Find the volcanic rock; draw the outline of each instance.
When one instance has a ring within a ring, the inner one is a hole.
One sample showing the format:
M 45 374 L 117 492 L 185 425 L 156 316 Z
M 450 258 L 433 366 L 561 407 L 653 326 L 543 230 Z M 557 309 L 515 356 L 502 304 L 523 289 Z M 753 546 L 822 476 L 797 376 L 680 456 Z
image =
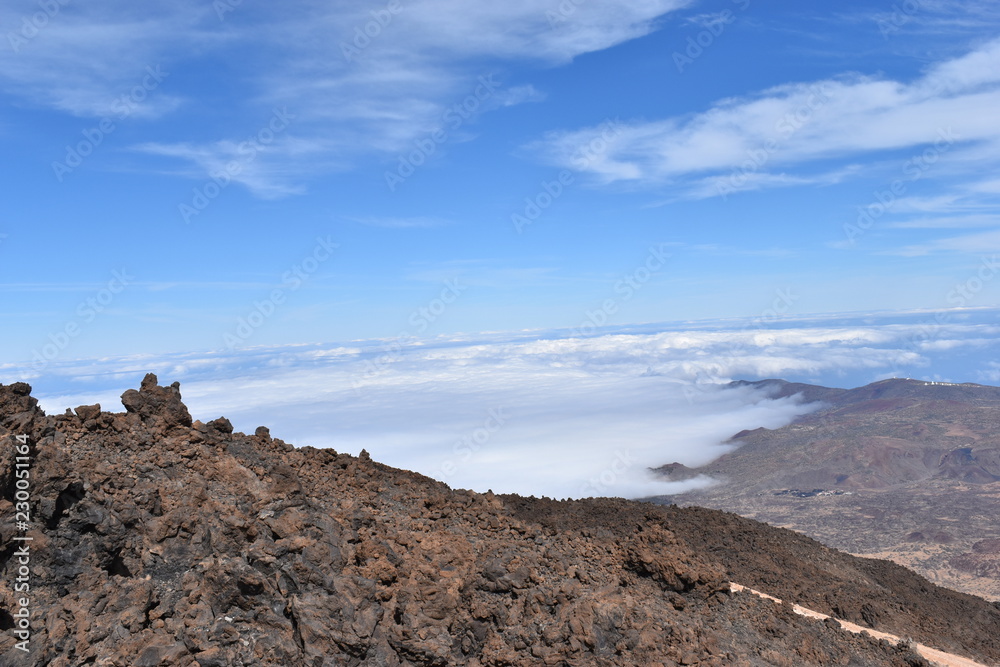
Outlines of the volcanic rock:
M 170 387 L 159 387 L 156 375 L 149 373 L 143 379 L 139 390 L 128 389 L 121 397 L 122 402 L 128 413 L 138 415 L 143 423 L 155 426 L 159 425 L 167 427 L 176 426 L 184 426 L 188 427 L 192 425 L 192 418 L 187 408 L 181 401 L 181 396 L 178 382 L 173 383 Z
M 193 423 L 176 384 L 165 388 L 148 374 L 139 390 L 123 394 L 126 413 L 44 415 L 26 384 L 0 385 L 0 532 L 0 665 L 285 666 L 585 666 L 926 665 L 907 645 L 893 645 L 794 614 L 790 607 L 729 590 L 733 577 L 791 600 L 814 601 L 813 589 L 832 607 L 884 629 L 897 629 L 894 617 L 924 620 L 904 634 L 984 660 L 1000 660 L 1000 609 L 934 587 L 918 577 L 869 568 L 861 585 L 850 581 L 860 562 L 794 535 L 719 512 L 686 510 L 605 498 L 571 503 L 459 491 L 423 476 L 327 449 L 293 448 L 263 429 L 250 436 L 234 431 L 227 419 Z M 19 435 L 31 452 L 30 529 L 15 525 L 15 455 Z M 13 591 L 20 566 L 13 537 L 30 537 L 29 592 Z M 19 650 L 16 631 L 21 597 L 30 598 L 29 651 Z

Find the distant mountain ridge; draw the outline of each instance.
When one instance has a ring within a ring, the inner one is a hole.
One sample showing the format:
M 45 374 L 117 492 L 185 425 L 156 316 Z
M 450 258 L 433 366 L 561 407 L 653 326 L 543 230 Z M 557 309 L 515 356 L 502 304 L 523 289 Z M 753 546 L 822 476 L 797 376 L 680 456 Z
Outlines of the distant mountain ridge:
M 752 465 L 768 450 L 782 444 L 782 468 L 771 475 L 757 469 L 757 484 L 799 487 L 815 484 L 849 490 L 864 488 L 883 488 L 901 483 L 941 477 L 980 484 L 1000 481 L 1000 433 L 994 429 L 1000 424 L 1000 388 L 983 385 L 934 383 L 907 379 L 891 379 L 848 390 L 771 380 L 742 384 L 759 387 L 777 397 L 800 395 L 804 401 L 828 404 L 826 408 L 800 418 L 780 432 L 784 436 L 776 441 L 773 430 L 758 429 L 733 436 L 743 447 L 702 469 L 730 476 L 734 467 Z M 807 448 L 790 453 L 788 443 L 811 442 Z M 837 442 L 836 432 L 850 432 L 850 441 Z M 952 422 L 951 429 L 930 426 Z M 825 438 L 823 447 L 817 447 L 818 438 Z
M 991 597 L 1000 597 L 1000 578 L 978 575 L 1000 569 L 1000 565 L 972 550 L 978 539 L 1000 537 L 1000 525 L 992 518 L 1000 515 L 1000 387 L 900 379 L 885 380 L 854 389 L 836 389 L 770 379 L 757 382 L 736 381 L 729 386 L 757 388 L 776 398 L 798 396 L 807 402 L 818 402 L 818 409 L 781 428 L 744 430 L 729 440 L 739 448 L 704 466 L 692 469 L 674 464 L 657 469 L 667 479 L 676 480 L 701 474 L 720 480 L 716 486 L 658 500 L 714 507 L 799 530 L 847 551 L 892 557 L 941 582 Z M 948 536 L 927 545 L 911 535 Z
M 918 398 L 922 400 L 951 400 L 967 402 L 1000 402 L 1000 387 L 970 383 L 951 383 L 919 380 L 907 378 L 893 378 L 875 382 L 853 389 L 832 388 L 823 386 L 773 379 L 754 381 L 739 380 L 728 383 L 728 387 L 751 387 L 763 390 L 776 398 L 801 395 L 804 402 L 822 401 L 838 405 L 843 405 L 878 399 Z

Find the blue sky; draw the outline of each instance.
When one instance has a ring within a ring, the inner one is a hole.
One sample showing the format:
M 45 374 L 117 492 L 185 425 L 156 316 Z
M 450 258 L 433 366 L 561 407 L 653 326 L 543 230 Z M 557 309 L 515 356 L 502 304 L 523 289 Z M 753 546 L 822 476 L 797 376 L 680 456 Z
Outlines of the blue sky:
M 505 344 L 521 337 L 564 341 L 597 335 L 611 345 L 621 333 L 727 329 L 749 339 L 772 327 L 812 332 L 781 353 L 803 364 L 724 364 L 709 373 L 680 372 L 675 378 L 723 381 L 764 372 L 832 384 L 861 383 L 895 373 L 967 381 L 994 381 L 992 346 L 1000 262 L 1000 9 L 992 2 L 935 0 L 807 5 L 789 1 L 475 2 L 406 0 L 366 3 L 178 0 L 168 3 L 46 1 L 6 3 L 0 10 L 4 206 L 0 218 L 0 290 L 3 294 L 0 381 L 26 378 L 54 397 L 112 390 L 106 383 L 86 384 L 78 369 L 96 367 L 127 389 L 145 364 L 174 379 L 208 381 L 176 358 L 220 359 L 218 382 L 236 376 L 237 361 L 298 346 L 390 351 L 415 342 Z M 832 348 L 812 335 L 832 321 L 882 328 L 880 354 L 838 349 L 840 366 L 818 362 Z M 913 340 L 929 321 L 933 327 L 970 322 L 967 328 Z M 683 363 L 664 352 L 660 365 L 676 370 Z

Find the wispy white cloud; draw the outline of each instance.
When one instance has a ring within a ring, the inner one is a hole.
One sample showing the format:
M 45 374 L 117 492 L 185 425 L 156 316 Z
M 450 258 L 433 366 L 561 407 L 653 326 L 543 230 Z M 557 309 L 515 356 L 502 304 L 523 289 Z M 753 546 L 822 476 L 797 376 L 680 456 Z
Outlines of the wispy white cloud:
M 973 181 L 951 187 L 949 191 L 936 194 L 902 197 L 892 203 L 889 211 L 893 216 L 901 219 L 888 223 L 888 227 L 901 228 L 931 228 L 939 226 L 943 228 L 974 227 L 986 226 L 1000 214 L 1000 199 L 985 189 L 986 185 Z
M 274 104 L 295 104 L 306 119 L 316 121 L 311 130 L 348 155 L 378 151 L 390 153 L 410 149 L 412 141 L 442 128 L 460 140 L 477 114 L 543 99 L 544 94 L 529 84 L 510 81 L 501 73 L 506 63 L 535 63 L 542 66 L 562 65 L 585 53 L 601 50 L 652 32 L 657 18 L 689 3 L 685 0 L 645 0 L 641 2 L 584 3 L 564 12 L 557 6 L 550 9 L 526 0 L 504 3 L 419 0 L 403 4 L 401 10 L 372 38 L 357 37 L 373 19 L 366 7 L 314 7 L 309 19 L 281 20 L 272 33 L 272 47 L 279 51 L 278 64 L 261 74 L 267 92 L 262 95 Z M 479 64 L 476 70 L 470 63 L 474 58 Z M 484 78 L 492 85 L 483 88 Z
M 777 86 L 750 97 L 724 99 L 695 116 L 623 123 L 603 152 L 587 161 L 579 161 L 579 151 L 601 135 L 601 127 L 552 133 L 529 147 L 545 160 L 592 174 L 602 182 L 631 181 L 653 186 L 689 189 L 694 196 L 703 196 L 707 178 L 734 180 L 734 189 L 782 186 L 797 182 L 812 183 L 817 177 L 811 173 L 831 159 L 854 160 L 888 151 L 936 144 L 992 151 L 1000 144 L 1000 121 L 992 111 L 1000 102 L 1000 39 L 986 44 L 965 55 L 929 68 L 921 78 L 908 82 L 850 73 L 839 78 Z M 796 171 L 787 177 L 781 170 L 794 167 Z M 818 178 L 820 182 L 831 182 L 830 176 Z
M 206 21 L 212 13 L 209 4 L 188 0 L 179 0 L 168 5 L 140 6 L 120 0 L 96 0 L 88 3 L 55 3 L 56 11 L 32 4 L 5 3 L 0 10 L 0 24 L 6 27 L 3 46 L 0 50 L 0 89 L 29 104 L 53 108 L 81 117 L 115 116 L 119 113 L 116 101 L 142 83 L 147 67 L 162 67 L 170 73 L 176 52 L 191 53 L 204 51 L 225 40 L 224 36 L 206 29 Z M 139 101 L 132 112 L 137 116 L 158 116 L 176 109 L 184 99 L 174 91 L 162 90 Z
M 960 216 L 942 216 L 917 218 L 899 222 L 890 223 L 888 227 L 904 229 L 938 229 L 984 227 L 1000 227 L 1000 213 L 995 214 L 976 214 Z
M 980 371 L 977 379 L 981 382 L 986 382 L 996 384 L 1000 384 L 1000 362 L 990 361 Z
M 722 11 L 720 12 L 715 12 L 701 13 L 686 17 L 684 22 L 711 29 L 732 22 L 732 11 Z
M 94 118 L 111 113 L 116 98 L 141 80 L 146 66 L 161 66 L 168 71 L 206 67 L 230 70 L 239 111 L 237 126 L 246 114 L 285 105 L 300 117 L 295 127 L 235 179 L 260 197 L 272 198 L 302 192 L 302 184 L 318 173 L 350 168 L 362 156 L 401 152 L 414 140 L 443 128 L 452 141 L 468 140 L 477 115 L 544 99 L 544 92 L 527 83 L 510 80 L 502 74 L 506 66 L 521 62 L 549 68 L 652 32 L 658 18 L 688 4 L 690 0 L 645 0 L 542 6 L 528 0 L 505 2 L 442 0 L 415 0 L 374 9 L 356 3 L 297 0 L 277 6 L 227 5 L 221 13 L 211 3 L 183 0 L 153 7 L 116 0 L 98 0 L 86 3 L 58 4 L 59 10 L 16 49 L 0 49 L 0 87 L 9 95 L 36 105 Z M 170 139 L 147 143 L 140 150 L 181 161 L 191 168 L 174 173 L 204 176 L 233 160 L 241 138 L 231 129 L 214 139 Z M 183 103 L 198 104 L 199 94 L 184 95 L 189 88 L 177 77 L 142 103 L 136 113 L 154 117 L 177 110 Z M 23 17 L 13 4 L 0 9 L 0 25 L 15 26 L 38 10 L 33 5 Z M 223 127 L 218 110 L 204 106 L 193 110 L 203 127 Z
M 537 89 L 532 85 L 526 84 L 524 85 L 514 86 L 506 90 L 499 91 L 496 97 L 496 102 L 499 106 L 508 107 L 531 102 L 542 102 L 546 97 L 545 93 Z
M 894 253 L 905 256 L 915 256 L 926 255 L 934 252 L 949 251 L 976 254 L 1000 252 L 1000 229 L 939 239 L 927 243 L 910 245 L 899 250 Z
M 302 175 L 315 166 L 309 158 L 322 159 L 322 145 L 280 135 L 265 145 L 257 141 L 218 141 L 211 144 L 174 144 L 146 143 L 135 146 L 134 150 L 149 154 L 180 159 L 192 165 L 179 173 L 191 178 L 211 179 L 219 183 L 240 183 L 257 196 L 264 199 L 276 199 L 291 195 L 304 193 L 305 189 L 301 182 Z
M 978 193 L 984 193 L 994 195 L 1000 194 L 1000 179 L 989 179 L 991 180 L 982 181 L 968 185 L 970 191 Z
M 854 20 L 869 23 L 886 39 L 892 39 L 902 32 L 929 37 L 958 38 L 972 34 L 981 34 L 983 30 L 1000 27 L 1000 11 L 991 0 L 921 0 L 913 3 L 897 3 L 885 8 L 872 6 L 873 11 L 852 15 Z
M 656 18 L 690 4 L 690 0 L 640 0 L 635 2 L 579 3 L 568 9 L 558 5 L 546 7 L 530 0 L 515 0 L 505 3 L 477 2 L 470 3 L 459 0 L 422 0 L 408 7 L 399 15 L 402 32 L 406 33 L 408 46 L 417 46 L 419 52 L 432 52 L 438 49 L 462 56 L 489 56 L 508 59 L 544 60 L 554 63 L 565 63 L 582 54 L 601 50 L 647 34 L 654 29 Z
M 738 192 L 749 192 L 769 189 L 808 186 L 827 186 L 840 183 L 861 173 L 862 169 L 859 165 L 847 165 L 847 166 L 824 172 L 808 174 L 798 174 L 783 172 L 777 173 L 761 171 L 753 171 L 745 173 L 741 171 L 714 175 L 694 180 L 682 187 L 678 198 L 693 199 L 706 199 L 720 196 L 727 197 Z

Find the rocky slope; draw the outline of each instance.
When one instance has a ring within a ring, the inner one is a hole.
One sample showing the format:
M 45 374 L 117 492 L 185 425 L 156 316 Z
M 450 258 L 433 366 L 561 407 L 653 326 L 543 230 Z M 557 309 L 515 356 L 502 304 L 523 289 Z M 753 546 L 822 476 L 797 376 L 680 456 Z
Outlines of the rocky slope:
M 838 549 L 895 560 L 946 586 L 1000 601 L 1000 461 L 1000 388 L 973 384 L 947 384 L 898 379 L 882 381 L 848 391 L 770 380 L 751 384 L 780 396 L 800 395 L 825 406 L 780 429 L 743 431 L 731 439 L 739 448 L 697 470 L 674 464 L 659 469 L 666 478 L 679 479 L 704 474 L 721 480 L 715 487 L 667 498 L 662 501 L 728 510 L 761 521 L 798 530 Z
M 281 666 L 372 665 L 664 665 L 926 665 L 908 648 L 849 633 L 752 595 L 729 591 L 729 578 L 818 608 L 811 589 L 846 616 L 987 662 L 1000 662 L 1000 611 L 980 600 L 939 589 L 912 575 L 865 564 L 784 532 L 718 512 L 669 508 L 617 500 L 562 503 L 453 490 L 425 477 L 329 450 L 295 449 L 260 428 L 253 436 L 235 433 L 227 419 L 193 423 L 176 384 L 163 388 L 152 374 L 122 396 L 125 414 L 85 405 L 58 416 L 43 415 L 23 382 L 0 388 L 0 665 Z M 18 483 L 19 446 L 31 459 L 28 489 Z M 949 627 L 945 614 L 961 615 L 962 627 Z M 28 527 L 15 523 L 16 511 L 28 511 Z M 23 610 L 28 609 L 30 625 L 19 638 Z M 28 507 L 17 507 L 19 490 L 29 494 Z

